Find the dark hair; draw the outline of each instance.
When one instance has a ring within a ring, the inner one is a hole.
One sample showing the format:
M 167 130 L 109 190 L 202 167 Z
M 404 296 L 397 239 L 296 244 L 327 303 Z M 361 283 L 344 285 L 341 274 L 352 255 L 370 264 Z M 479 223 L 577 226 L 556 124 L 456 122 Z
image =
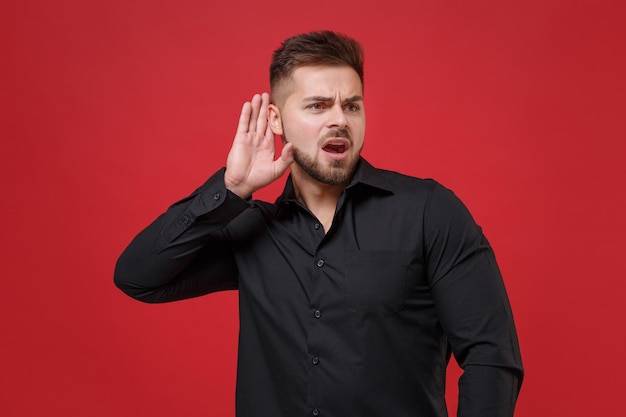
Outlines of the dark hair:
M 355 70 L 363 84 L 363 50 L 357 41 L 344 35 L 329 31 L 321 31 L 297 35 L 287 39 L 282 44 L 274 53 L 270 67 L 270 86 L 272 93 L 282 81 L 290 78 L 294 70 L 303 66 L 327 65 L 334 66 L 348 66 Z

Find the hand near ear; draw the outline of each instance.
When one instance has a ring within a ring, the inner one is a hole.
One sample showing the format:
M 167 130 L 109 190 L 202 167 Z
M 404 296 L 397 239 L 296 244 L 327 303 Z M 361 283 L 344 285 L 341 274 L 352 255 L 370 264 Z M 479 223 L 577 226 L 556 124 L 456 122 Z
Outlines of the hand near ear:
M 225 178 L 225 185 L 230 191 L 245 199 L 250 197 L 252 193 L 281 177 L 293 161 L 292 144 L 285 145 L 279 158 L 275 160 L 275 149 L 274 134 L 269 126 L 267 109 L 269 104 L 269 96 L 266 92 L 261 95 L 257 94 L 252 98 L 251 102 L 247 102 L 243 105 L 235 137 L 227 159 Z

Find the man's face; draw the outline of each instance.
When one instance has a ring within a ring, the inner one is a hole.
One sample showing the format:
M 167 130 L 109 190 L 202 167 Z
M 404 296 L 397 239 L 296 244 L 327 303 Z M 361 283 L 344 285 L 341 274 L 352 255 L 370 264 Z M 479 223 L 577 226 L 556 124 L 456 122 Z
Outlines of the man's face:
M 298 68 L 293 72 L 292 79 L 286 82 L 285 91 L 279 102 L 269 107 L 270 125 L 274 133 L 282 136 L 284 141 L 293 144 L 295 164 L 291 166 L 292 175 L 298 176 L 305 174 L 319 182 L 330 185 L 346 185 L 352 177 L 363 145 L 365 132 L 365 113 L 363 103 L 363 92 L 360 78 L 354 70 L 347 66 L 306 66 Z

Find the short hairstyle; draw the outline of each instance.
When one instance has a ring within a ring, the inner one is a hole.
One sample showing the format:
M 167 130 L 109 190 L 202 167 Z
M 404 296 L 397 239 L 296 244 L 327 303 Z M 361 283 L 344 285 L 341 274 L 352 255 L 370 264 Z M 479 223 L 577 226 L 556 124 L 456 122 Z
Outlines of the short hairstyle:
M 327 65 L 332 66 L 348 66 L 355 70 L 359 77 L 362 85 L 364 81 L 363 70 L 364 55 L 361 45 L 355 40 L 344 35 L 329 31 L 318 31 L 297 35 L 286 39 L 273 55 L 270 67 L 270 87 L 273 96 L 280 84 L 291 77 L 295 69 L 305 66 Z

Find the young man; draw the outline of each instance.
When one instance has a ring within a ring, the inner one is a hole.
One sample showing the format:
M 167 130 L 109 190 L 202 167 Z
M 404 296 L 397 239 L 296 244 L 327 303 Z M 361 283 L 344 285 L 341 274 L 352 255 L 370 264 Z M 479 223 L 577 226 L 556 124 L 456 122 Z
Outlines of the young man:
M 115 281 L 119 288 L 134 298 L 148 302 L 166 302 L 229 289 L 239 289 L 240 327 L 237 388 L 237 415 L 261 417 L 327 416 L 338 417 L 442 417 L 447 415 L 444 396 L 446 365 L 452 352 L 465 372 L 459 382 L 459 416 L 512 416 L 522 377 L 522 366 L 510 306 L 492 250 L 463 204 L 448 190 L 431 180 L 422 180 L 374 168 L 360 157 L 365 131 L 362 52 L 358 42 L 330 31 L 290 37 L 274 54 L 270 70 L 272 99 L 267 94 L 257 95 L 243 106 L 236 135 L 224 169 L 217 172 L 191 196 L 174 205 L 135 238 L 117 262 Z M 251 200 L 252 193 L 281 177 L 289 167 L 291 171 L 283 193 L 274 204 Z M 275 159 L 274 134 L 282 136 L 285 145 L 279 158 Z

